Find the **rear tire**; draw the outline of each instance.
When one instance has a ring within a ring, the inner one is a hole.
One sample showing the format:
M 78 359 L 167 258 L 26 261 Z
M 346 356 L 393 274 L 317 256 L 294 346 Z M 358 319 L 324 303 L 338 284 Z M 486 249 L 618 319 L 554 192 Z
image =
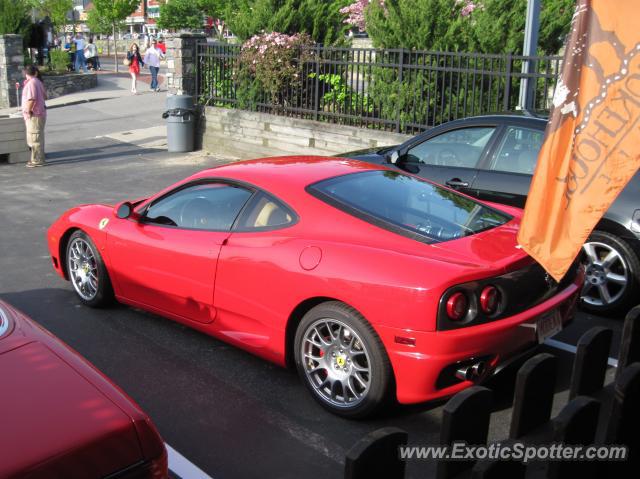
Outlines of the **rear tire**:
M 71 235 L 67 244 L 66 257 L 66 264 L 68 276 L 78 297 L 85 305 L 95 308 L 107 306 L 113 302 L 114 296 L 112 285 L 105 265 L 97 248 L 91 239 L 84 231 L 78 230 Z
M 585 284 L 582 291 L 582 307 L 587 311 L 599 314 L 626 313 L 637 299 L 640 292 L 640 260 L 634 251 L 624 240 L 610 233 L 595 230 L 582 248 L 587 262 Z
M 393 376 L 390 362 L 382 343 L 372 326 L 353 308 L 339 302 L 325 302 L 311 309 L 302 319 L 297 329 L 294 342 L 296 367 L 301 378 L 315 399 L 330 412 L 348 418 L 360 418 L 371 416 L 389 399 Z

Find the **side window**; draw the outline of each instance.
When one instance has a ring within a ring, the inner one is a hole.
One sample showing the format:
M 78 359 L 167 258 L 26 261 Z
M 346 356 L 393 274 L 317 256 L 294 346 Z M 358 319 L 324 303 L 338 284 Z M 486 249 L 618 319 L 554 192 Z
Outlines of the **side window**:
M 430 165 L 475 168 L 489 140 L 495 131 L 495 127 L 470 127 L 449 131 L 428 140 L 408 150 L 409 160 Z
M 510 126 L 506 131 L 490 166 L 491 170 L 525 174 L 533 174 L 537 161 L 538 154 L 543 141 L 544 132 L 539 130 L 531 129 L 522 127 Z
M 274 227 L 282 227 L 293 222 L 295 216 L 288 208 L 278 201 L 264 194 L 259 194 L 245 210 L 238 224 L 237 228 L 241 230 L 248 230 L 257 228 Z
M 183 188 L 161 199 L 150 206 L 145 215 L 145 221 L 150 223 L 174 226 L 191 229 L 225 231 L 230 230 L 238 214 L 246 202 L 251 197 L 252 192 L 244 188 L 222 183 L 206 183 Z

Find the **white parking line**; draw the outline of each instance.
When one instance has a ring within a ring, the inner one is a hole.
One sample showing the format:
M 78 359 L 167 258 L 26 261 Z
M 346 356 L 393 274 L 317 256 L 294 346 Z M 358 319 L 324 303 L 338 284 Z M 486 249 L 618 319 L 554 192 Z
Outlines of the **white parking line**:
M 572 345 L 568 344 L 552 339 L 548 339 L 543 342 L 548 346 L 552 347 L 575 354 L 577 350 L 577 347 Z M 608 365 L 617 368 L 618 362 L 616 358 L 608 357 Z
M 182 479 L 212 479 L 212 478 L 170 446 L 169 444 L 165 443 L 168 455 L 168 463 L 170 471 L 178 475 Z

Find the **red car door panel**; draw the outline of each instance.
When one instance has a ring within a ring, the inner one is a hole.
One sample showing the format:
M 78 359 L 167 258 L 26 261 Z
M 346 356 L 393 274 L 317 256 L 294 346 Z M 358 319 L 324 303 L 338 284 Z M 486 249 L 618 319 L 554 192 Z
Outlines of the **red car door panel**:
M 217 262 L 221 246 L 229 235 L 229 232 L 220 232 L 188 230 L 141 223 L 130 220 L 115 219 L 109 226 L 107 245 L 112 268 L 111 272 L 116 288 L 116 294 L 124 299 L 144 304 L 163 311 L 202 323 L 208 323 L 214 320 L 213 296 Z

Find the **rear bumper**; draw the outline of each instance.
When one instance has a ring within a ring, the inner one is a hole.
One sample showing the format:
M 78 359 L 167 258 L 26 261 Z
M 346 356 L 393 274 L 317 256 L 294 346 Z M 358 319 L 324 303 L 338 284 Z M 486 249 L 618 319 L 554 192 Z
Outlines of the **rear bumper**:
M 390 357 L 396 380 L 396 393 L 398 401 L 405 404 L 422 402 L 452 395 L 474 384 L 474 382 L 456 379 L 454 373 L 458 364 L 481 358 L 486 362 L 487 368 L 481 379 L 485 378 L 500 369 L 513 358 L 527 352 L 538 345 L 537 332 L 537 320 L 550 311 L 559 310 L 564 328 L 572 319 L 581 288 L 581 277 L 551 298 L 519 314 L 490 323 L 446 331 L 421 332 L 381 326 L 377 329 Z M 415 338 L 415 346 L 399 344 L 395 341 L 396 336 Z

